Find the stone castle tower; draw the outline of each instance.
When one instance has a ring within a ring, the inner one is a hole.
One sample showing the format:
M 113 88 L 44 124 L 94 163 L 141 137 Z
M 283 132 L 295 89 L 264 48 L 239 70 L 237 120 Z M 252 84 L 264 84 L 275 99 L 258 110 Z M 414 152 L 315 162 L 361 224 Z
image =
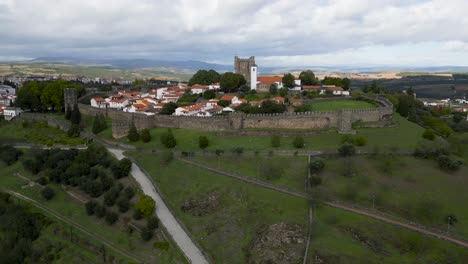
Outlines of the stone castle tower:
M 247 59 L 243 59 L 238 57 L 239 56 L 235 56 L 234 61 L 234 69 L 235 73 L 243 75 L 248 84 L 250 85 L 251 79 L 251 67 L 255 67 L 255 57 L 253 56 Z
M 64 102 L 65 112 L 70 106 L 70 109 L 73 109 L 74 105 L 78 103 L 76 91 L 76 89 L 72 88 L 65 88 L 64 91 Z

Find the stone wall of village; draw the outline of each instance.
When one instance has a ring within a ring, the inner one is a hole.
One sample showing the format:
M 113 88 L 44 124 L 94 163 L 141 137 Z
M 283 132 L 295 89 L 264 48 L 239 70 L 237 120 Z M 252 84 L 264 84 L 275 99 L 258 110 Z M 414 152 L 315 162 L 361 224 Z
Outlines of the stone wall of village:
M 88 105 L 79 105 L 81 113 L 89 115 L 94 115 L 101 113 L 112 119 L 112 133 L 115 138 L 126 136 L 130 125 L 133 121 L 138 130 L 146 128 L 182 128 L 206 131 L 239 131 L 247 129 L 308 129 L 331 128 L 338 128 L 340 132 L 348 132 L 352 130 L 352 123 L 357 121 L 368 122 L 372 122 L 386 120 L 390 119 L 393 113 L 393 105 L 387 100 L 383 98 L 375 96 L 374 97 L 366 96 L 369 99 L 377 101 L 380 107 L 376 108 L 357 110 L 345 110 L 325 112 L 286 113 L 278 114 L 267 114 L 249 115 L 236 113 L 224 116 L 204 117 L 156 115 L 149 116 L 141 114 L 137 114 L 124 112 L 113 109 L 101 109 L 92 107 Z

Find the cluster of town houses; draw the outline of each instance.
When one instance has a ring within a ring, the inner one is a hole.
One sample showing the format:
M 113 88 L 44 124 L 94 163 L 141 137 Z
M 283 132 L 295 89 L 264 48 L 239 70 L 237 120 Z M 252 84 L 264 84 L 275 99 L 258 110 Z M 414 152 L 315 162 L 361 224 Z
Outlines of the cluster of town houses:
M 126 112 L 150 115 L 158 114 L 163 109 L 164 105 L 170 102 L 177 102 L 181 96 L 188 92 L 192 94 L 202 94 L 209 90 L 220 90 L 220 83 L 215 83 L 208 85 L 201 85 L 197 84 L 190 86 L 184 83 L 169 87 L 155 88 L 148 92 L 128 91 L 121 91 L 107 98 L 98 97 L 92 98 L 90 103 L 92 107 L 117 109 Z M 194 104 L 179 107 L 175 110 L 174 115 L 181 116 L 192 116 L 209 117 L 217 114 L 234 112 L 236 107 L 243 103 L 247 103 L 251 105 L 260 107 L 263 101 L 249 101 L 239 98 L 235 95 L 225 95 L 219 99 L 203 100 Z M 328 91 L 334 95 L 349 95 L 349 91 L 343 91 L 342 88 L 332 85 L 325 85 L 321 86 L 303 86 L 297 91 L 314 91 L 321 95 Z M 264 86 L 276 85 L 280 90 L 283 86 L 282 81 L 280 76 L 272 77 L 258 77 L 258 81 L 259 87 Z M 279 103 L 285 103 L 285 98 L 279 96 L 269 99 Z M 223 107 L 218 105 L 218 101 L 227 101 L 229 106 Z M 297 105 L 301 103 L 294 100 L 293 104 Z M 301 84 L 299 79 L 297 83 Z M 289 90 L 294 91 L 294 88 Z
M 4 115 L 3 116 L 7 119 L 10 119 L 10 117 L 14 117 L 16 115 L 16 111 L 17 111 L 13 105 L 15 104 L 16 98 L 16 89 L 10 86 L 0 84 L 0 116 Z

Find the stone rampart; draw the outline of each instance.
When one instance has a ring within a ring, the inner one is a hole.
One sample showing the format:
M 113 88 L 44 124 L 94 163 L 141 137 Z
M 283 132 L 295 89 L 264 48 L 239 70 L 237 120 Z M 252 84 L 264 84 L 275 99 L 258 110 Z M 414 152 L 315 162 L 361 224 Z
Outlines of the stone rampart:
M 352 123 L 357 121 L 368 122 L 387 120 L 391 118 L 393 113 L 393 106 L 387 99 L 377 96 L 365 96 L 363 97 L 377 101 L 380 107 L 376 108 L 353 110 L 348 110 L 316 112 L 269 114 L 257 114 L 249 115 L 236 113 L 228 115 L 209 117 L 176 116 L 158 115 L 149 116 L 141 114 L 128 113 L 111 109 L 103 109 L 95 108 L 88 105 L 79 104 L 80 110 L 83 114 L 95 116 L 99 112 L 112 119 L 112 132 L 114 137 L 118 138 L 127 135 L 130 124 L 133 122 L 138 130 L 157 127 L 166 128 L 182 128 L 206 131 L 239 131 L 245 129 L 307 129 L 330 128 L 337 128 L 342 132 L 346 133 L 352 131 Z

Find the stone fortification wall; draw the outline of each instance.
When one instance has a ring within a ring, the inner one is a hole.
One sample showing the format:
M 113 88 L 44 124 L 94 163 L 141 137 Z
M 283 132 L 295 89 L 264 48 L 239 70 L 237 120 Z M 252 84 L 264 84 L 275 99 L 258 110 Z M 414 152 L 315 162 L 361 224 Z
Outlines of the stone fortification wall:
M 357 110 L 345 110 L 325 112 L 288 113 L 278 114 L 261 114 L 253 115 L 237 114 L 237 113 L 225 116 L 207 117 L 198 117 L 176 116 L 158 115 L 148 116 L 141 114 L 128 113 L 111 109 L 100 109 L 85 105 L 79 105 L 81 113 L 94 116 L 100 112 L 112 119 L 112 128 L 113 136 L 117 138 L 122 137 L 127 135 L 130 124 L 133 122 L 138 130 L 157 127 L 168 128 L 182 128 L 206 131 L 237 131 L 245 129 L 306 129 L 329 128 L 338 128 L 340 132 L 347 133 L 352 131 L 352 123 L 357 121 L 368 122 L 387 120 L 391 118 L 393 113 L 393 106 L 387 99 L 376 96 L 367 96 L 366 94 L 365 98 L 371 99 L 377 101 L 380 107 L 376 108 Z

